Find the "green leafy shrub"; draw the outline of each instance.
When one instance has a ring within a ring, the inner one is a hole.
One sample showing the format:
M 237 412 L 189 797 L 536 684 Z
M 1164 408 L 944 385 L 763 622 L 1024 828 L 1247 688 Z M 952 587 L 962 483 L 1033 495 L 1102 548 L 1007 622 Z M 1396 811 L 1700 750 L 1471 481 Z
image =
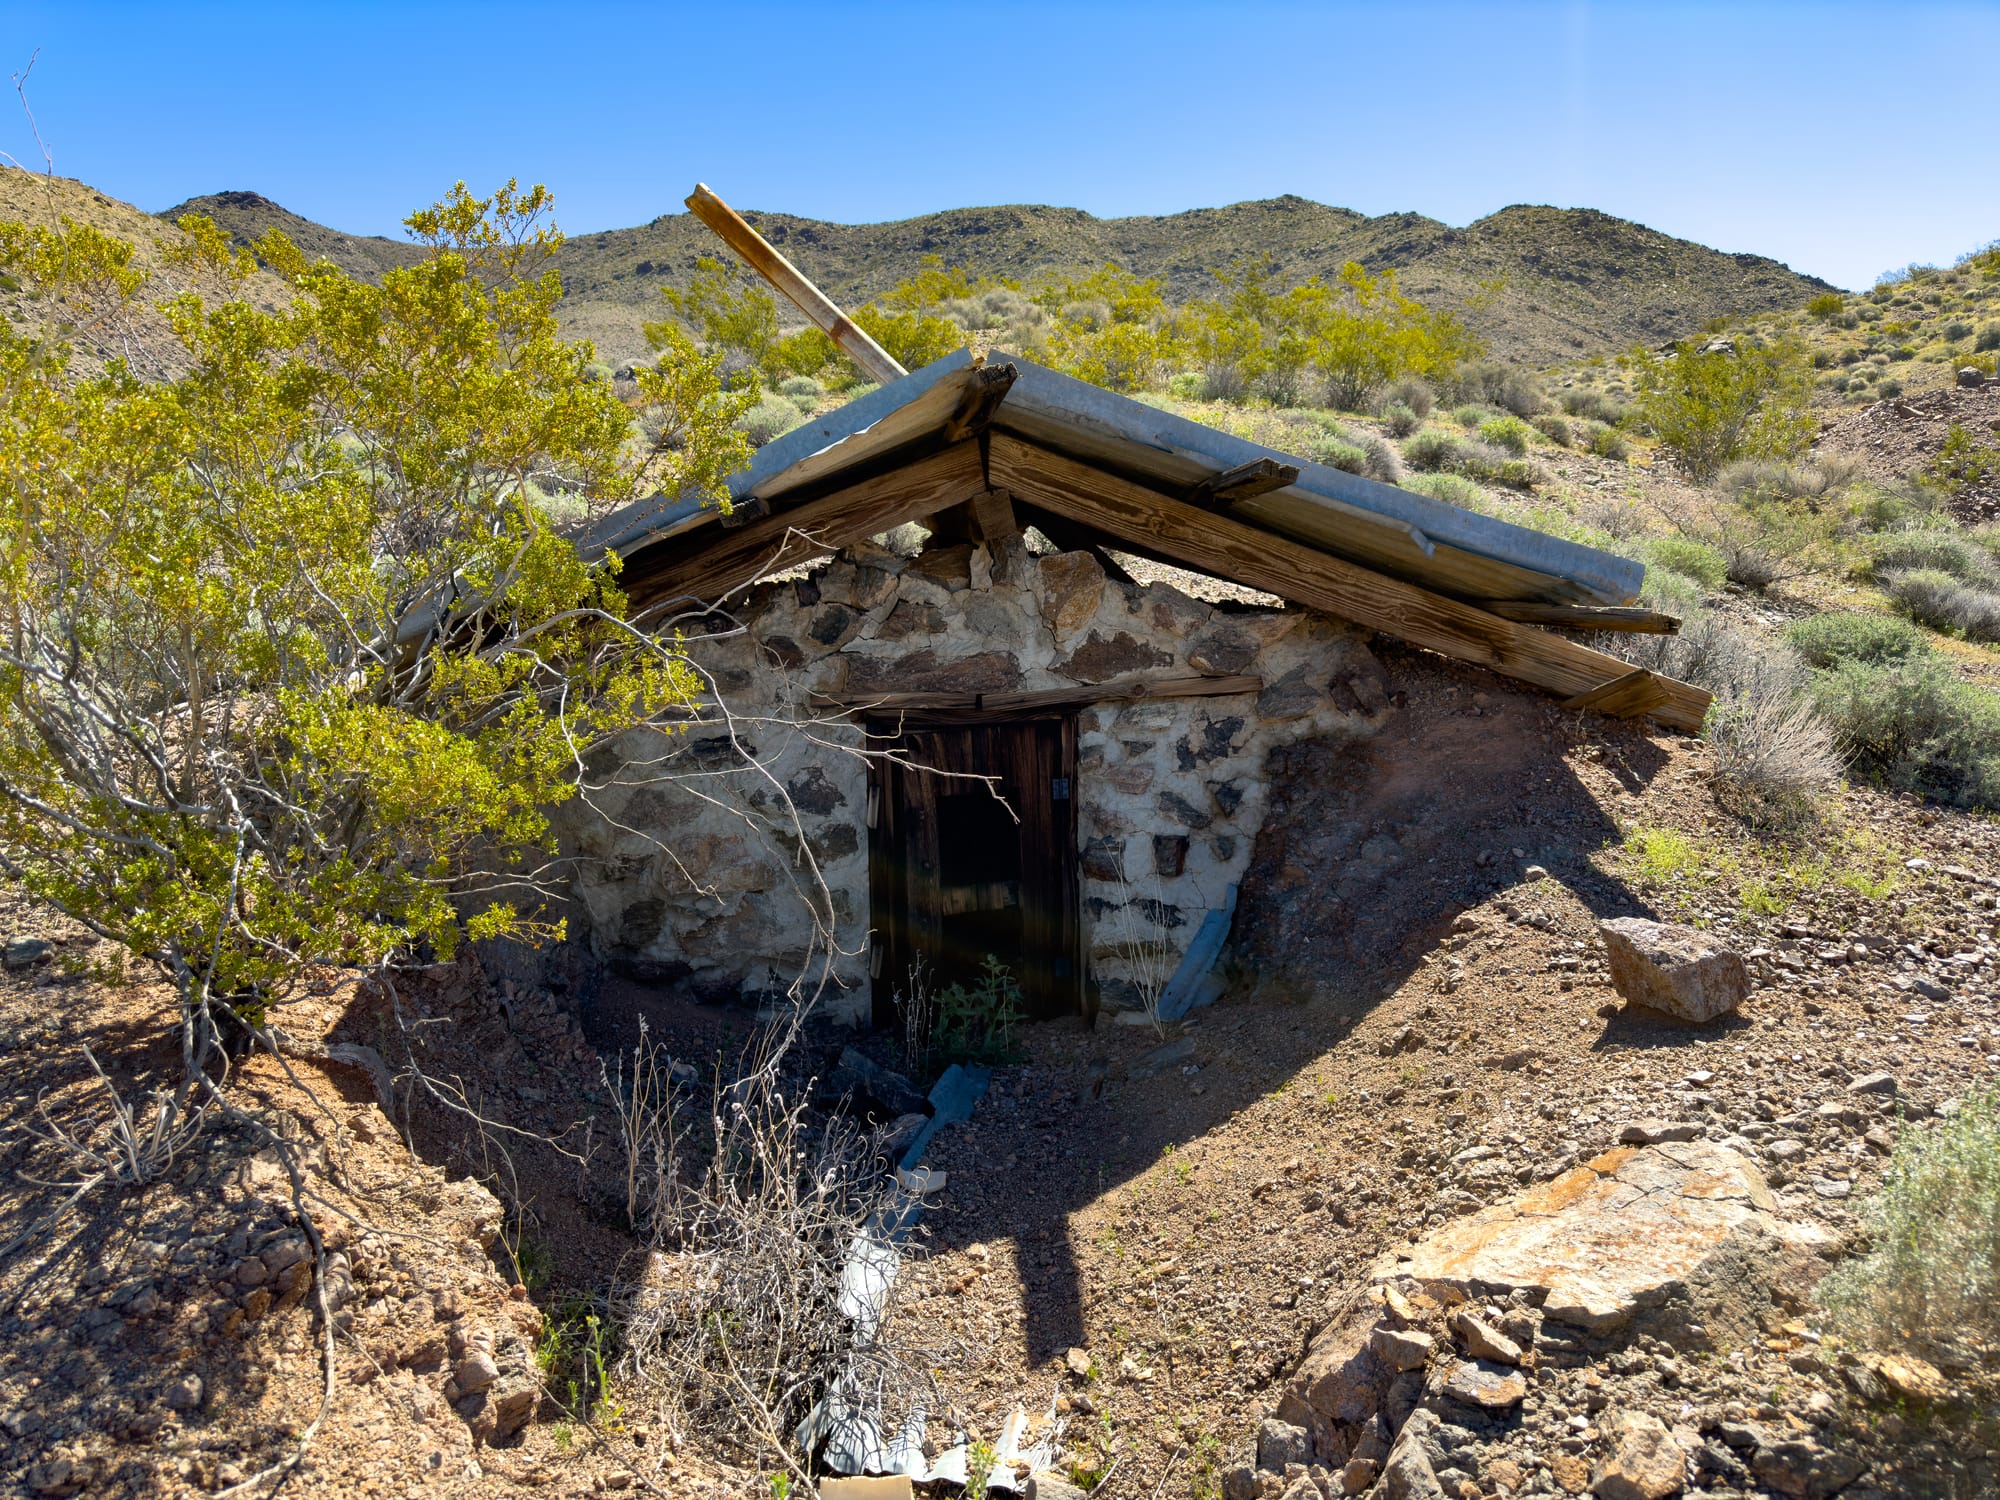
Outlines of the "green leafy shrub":
M 1479 423 L 1478 429 L 1481 440 L 1518 457 L 1525 456 L 1528 450 L 1530 429 L 1518 416 L 1506 415 L 1487 419 Z
M 778 392 L 793 404 L 802 415 L 810 416 L 824 395 L 824 387 L 819 381 L 809 376 L 795 375 L 783 379 L 778 386 Z
M 1845 309 L 1845 298 L 1838 292 L 1829 292 L 1816 295 L 1807 301 L 1805 310 L 1809 316 L 1824 322 L 1838 317 Z
M 1316 463 L 1358 475 L 1365 473 L 1367 453 L 1357 444 L 1332 434 L 1316 434 L 1300 444 L 1300 455 Z
M 1549 476 L 1544 468 L 1532 460 L 1521 458 L 1508 458 L 1482 469 L 1471 470 L 1478 478 L 1520 491 L 1527 491 L 1547 483 Z
M 1414 412 L 1419 419 L 1427 419 L 1435 409 L 1436 399 L 1432 386 L 1426 380 L 1406 375 L 1392 381 L 1384 388 L 1383 396 L 1385 403 L 1400 404 Z M 2000 331 L 2000 325 L 1994 325 L 1996 331 Z
M 1172 375 L 1167 384 L 1167 392 L 1177 399 L 1187 401 L 1218 399 L 1210 394 L 1208 375 L 1199 371 L 1186 371 Z
M 1605 393 L 1587 388 L 1576 388 L 1562 392 L 1561 407 L 1570 416 L 1597 422 L 1613 427 L 1621 425 L 1629 413 L 1626 407 Z
M 1879 665 L 1849 661 L 1814 676 L 1813 700 L 1851 752 L 1859 769 L 1887 786 L 1959 806 L 2000 807 L 2000 695 L 1962 681 L 1945 662 L 1926 657 Z
M 1666 354 L 1637 350 L 1623 361 L 1633 373 L 1640 415 L 1693 479 L 1703 482 L 1739 457 L 1789 457 L 1803 451 L 1817 427 L 1810 410 L 1813 380 L 1808 352 L 1794 339 L 1763 344 L 1697 337 L 1681 341 Z
M 1938 452 L 1923 469 L 1924 478 L 1948 494 L 1957 494 L 2000 480 L 2000 447 L 1980 441 L 1963 425 L 1955 423 L 1950 425 Z
M 1862 1209 L 1870 1243 L 1867 1253 L 1840 1266 L 1823 1279 L 1817 1293 L 1835 1328 L 1852 1342 L 1871 1348 L 1910 1348 L 1933 1354 L 1937 1345 L 1990 1345 L 2000 1337 L 2000 1097 L 1990 1085 L 1970 1092 L 1955 1113 L 1928 1127 L 1912 1122 L 1904 1126 L 1878 1190 Z
M 1800 619 L 1786 628 L 1785 639 L 1812 667 L 1825 669 L 1847 661 L 1876 665 L 1926 656 L 1933 648 L 1927 634 L 1908 621 L 1894 616 L 1857 612 L 1826 612 Z
M 1454 470 L 1465 449 L 1462 441 L 1448 433 L 1432 429 L 1427 429 L 1412 436 L 1402 445 L 1403 460 L 1412 468 L 1422 472 L 1441 472 Z
M 1695 580 L 1710 592 L 1720 589 L 1727 580 L 1727 565 L 1721 554 L 1713 547 L 1687 536 L 1670 535 L 1648 539 L 1641 546 L 1642 558 L 1651 565 L 1666 569 Z
M 1456 386 L 1460 401 L 1484 404 L 1523 418 L 1532 417 L 1547 408 L 1547 396 L 1533 377 L 1514 367 L 1494 361 L 1481 361 L 1467 366 L 1458 376 Z
M 1974 344 L 1974 352 L 1984 352 L 2000 350 L 2000 322 L 1989 322 L 1980 328 Z
M 1574 434 L 1568 420 L 1559 414 L 1550 412 L 1534 418 L 1531 425 L 1551 442 L 1566 448 L 1572 446 Z
M 989 954 L 984 960 L 980 977 L 969 984 L 955 983 L 939 991 L 935 998 L 936 1014 L 932 1032 L 932 1044 L 938 1061 L 1000 1066 L 1019 1060 L 1018 1034 L 1025 1020 L 1020 986 L 1000 959 Z

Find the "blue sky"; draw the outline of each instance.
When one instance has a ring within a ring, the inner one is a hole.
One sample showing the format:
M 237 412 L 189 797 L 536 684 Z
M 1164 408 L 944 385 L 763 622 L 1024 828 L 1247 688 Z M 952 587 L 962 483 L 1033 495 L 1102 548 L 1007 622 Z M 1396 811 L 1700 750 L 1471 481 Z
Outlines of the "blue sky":
M 1992 63 L 2000 54 L 2000 0 L 1982 4 L 1185 5 L 1172 3 L 969 6 L 698 5 L 210 4 L 0 0 L 0 75 L 39 55 L 28 94 L 59 171 L 153 210 L 220 188 L 252 188 L 307 216 L 356 232 L 398 233 L 400 218 L 462 177 L 477 189 L 512 177 L 549 183 L 568 231 L 629 225 L 674 210 L 698 178 L 738 205 L 858 222 L 993 202 L 1053 202 L 1107 215 L 1164 212 L 1291 192 L 1372 214 L 1411 209 L 1460 225 L 1516 201 L 1594 207 L 1730 251 L 1757 251 L 1849 287 L 1910 261 L 1946 261 L 2000 234 L 2000 152 L 1993 139 Z M 0 151 L 36 163 L 26 123 L 10 100 L 0 115 Z

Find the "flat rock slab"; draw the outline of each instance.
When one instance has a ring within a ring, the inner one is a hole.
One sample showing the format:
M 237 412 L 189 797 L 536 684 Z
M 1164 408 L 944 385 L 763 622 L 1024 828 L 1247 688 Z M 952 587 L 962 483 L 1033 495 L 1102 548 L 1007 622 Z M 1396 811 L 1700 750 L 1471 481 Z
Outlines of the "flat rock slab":
M 1377 1267 L 1377 1275 L 1406 1276 L 1451 1287 L 1468 1297 L 1501 1296 L 1519 1287 L 1544 1294 L 1543 1311 L 1556 1321 L 1601 1334 L 1626 1325 L 1640 1308 L 1659 1302 L 1739 1234 L 1760 1226 L 1774 1228 L 1774 1200 L 1762 1175 L 1745 1155 L 1713 1143 L 1694 1141 L 1615 1149 L 1521 1196 L 1456 1221 Z

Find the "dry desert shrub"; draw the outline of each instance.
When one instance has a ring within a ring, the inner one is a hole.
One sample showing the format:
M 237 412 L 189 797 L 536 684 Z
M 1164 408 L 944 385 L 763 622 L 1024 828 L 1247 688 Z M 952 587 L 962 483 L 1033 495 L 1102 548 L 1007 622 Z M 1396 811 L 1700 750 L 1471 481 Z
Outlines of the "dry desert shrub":
M 2000 1338 L 2000 1099 L 1991 1088 L 1968 1096 L 1957 1113 L 1931 1128 L 1907 1127 L 1897 1144 L 1879 1192 L 1865 1207 L 1872 1248 L 1828 1274 L 1818 1294 L 1840 1331 L 1856 1342 L 1875 1347 L 1931 1348 L 1941 1344 L 1992 1343 Z

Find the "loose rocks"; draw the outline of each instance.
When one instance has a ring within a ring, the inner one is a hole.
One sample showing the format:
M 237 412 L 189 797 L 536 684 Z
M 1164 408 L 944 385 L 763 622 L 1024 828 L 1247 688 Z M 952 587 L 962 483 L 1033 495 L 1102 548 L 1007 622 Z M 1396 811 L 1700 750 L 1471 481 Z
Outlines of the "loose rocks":
M 1603 1425 L 1612 1450 L 1597 1469 L 1591 1485 L 1591 1492 L 1605 1500 L 1664 1500 L 1681 1493 L 1684 1487 L 1685 1459 L 1666 1426 L 1656 1418 L 1642 1412 L 1622 1412 Z

